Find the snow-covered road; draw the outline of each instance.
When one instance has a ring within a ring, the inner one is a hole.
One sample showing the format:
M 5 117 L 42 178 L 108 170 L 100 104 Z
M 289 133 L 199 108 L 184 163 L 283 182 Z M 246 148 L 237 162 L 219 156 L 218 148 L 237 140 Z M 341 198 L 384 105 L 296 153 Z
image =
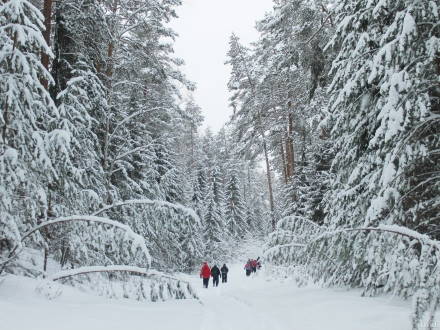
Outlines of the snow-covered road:
M 111 300 L 82 293 L 72 288 L 65 287 L 62 295 L 54 300 L 48 300 L 34 292 L 37 281 L 9 275 L 0 285 L 0 330 L 9 330 L 159 330 L 319 330 L 410 330 L 410 303 L 387 297 L 377 298 L 362 298 L 357 291 L 334 290 L 315 288 L 297 288 L 290 283 L 279 283 L 266 277 L 263 272 L 249 278 L 245 276 L 241 264 L 230 265 L 229 283 L 213 288 L 211 280 L 209 289 L 203 289 L 201 281 L 197 276 L 189 277 L 200 294 L 201 302 L 193 300 L 175 301 L 160 303 L 144 303 L 126 300 Z

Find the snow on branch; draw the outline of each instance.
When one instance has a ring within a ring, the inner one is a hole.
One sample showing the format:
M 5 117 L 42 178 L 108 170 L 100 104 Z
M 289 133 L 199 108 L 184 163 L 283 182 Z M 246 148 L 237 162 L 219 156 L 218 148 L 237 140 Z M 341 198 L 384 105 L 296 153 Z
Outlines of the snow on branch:
M 94 217 L 110 209 L 123 206 L 130 205 L 148 205 L 155 206 L 159 208 L 165 207 L 166 208 L 172 209 L 177 212 L 180 212 L 194 219 L 198 223 L 200 224 L 200 220 L 198 216 L 193 209 L 184 206 L 179 204 L 170 203 L 165 201 L 158 200 L 142 199 L 136 200 L 129 200 L 115 203 L 111 205 L 108 205 L 93 213 Z

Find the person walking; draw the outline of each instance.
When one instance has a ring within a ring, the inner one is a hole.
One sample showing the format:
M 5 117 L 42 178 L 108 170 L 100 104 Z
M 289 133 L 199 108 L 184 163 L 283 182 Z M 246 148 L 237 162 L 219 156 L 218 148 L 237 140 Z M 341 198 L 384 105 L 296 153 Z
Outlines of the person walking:
M 244 268 L 246 272 L 246 276 L 250 276 L 250 275 L 252 271 L 251 261 L 252 260 L 248 259 L 247 263 L 246 263 Z
M 251 269 L 252 273 L 256 273 L 257 267 L 257 261 L 253 259 L 250 261 L 251 265 Z
M 218 286 L 219 282 L 220 273 L 220 269 L 216 266 L 218 265 L 214 265 L 211 269 L 211 275 L 213 278 L 213 286 L 216 287 Z
M 200 271 L 200 278 L 204 279 L 203 280 L 203 286 L 206 288 L 208 288 L 209 281 L 211 274 L 211 270 L 207 262 L 204 262 Z
M 225 265 L 227 264 L 223 264 L 223 265 L 220 270 L 221 272 L 222 283 L 227 283 L 227 275 L 229 270 L 227 266 Z
M 261 269 L 261 264 L 260 257 L 258 257 L 256 261 L 257 261 L 257 270 Z

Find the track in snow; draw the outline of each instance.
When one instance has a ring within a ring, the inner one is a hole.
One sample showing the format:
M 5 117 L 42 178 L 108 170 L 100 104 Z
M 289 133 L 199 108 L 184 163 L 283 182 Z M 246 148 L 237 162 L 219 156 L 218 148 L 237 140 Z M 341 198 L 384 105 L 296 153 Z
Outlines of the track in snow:
M 410 329 L 410 310 L 409 303 L 389 298 L 363 298 L 358 291 L 333 290 L 317 288 L 297 288 L 291 283 L 282 283 L 266 278 L 263 271 L 249 278 L 244 275 L 243 264 L 231 265 L 227 284 L 220 283 L 218 288 L 212 287 L 212 279 L 208 289 L 202 288 L 202 281 L 198 279 L 192 279 L 193 285 L 197 287 L 202 303 L 202 319 L 199 327 L 193 329 L 208 330 L 242 330 L 246 329 L 259 330 L 399 330 Z

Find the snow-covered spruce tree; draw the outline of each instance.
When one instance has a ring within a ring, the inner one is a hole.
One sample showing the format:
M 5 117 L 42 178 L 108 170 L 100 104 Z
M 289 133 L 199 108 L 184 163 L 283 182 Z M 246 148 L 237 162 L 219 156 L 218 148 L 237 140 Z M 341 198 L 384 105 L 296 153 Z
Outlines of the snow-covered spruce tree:
M 193 173 L 194 167 L 196 163 L 199 147 L 199 129 L 203 121 L 203 117 L 201 112 L 201 108 L 196 103 L 191 95 L 186 101 L 183 109 L 178 131 L 181 132 L 181 138 L 177 140 L 177 151 L 182 157 L 186 172 Z M 193 175 L 191 175 L 191 179 L 193 179 Z
M 51 57 L 52 53 L 42 36 L 43 18 L 39 10 L 26 0 L 12 0 L 1 2 L 0 7 L 0 131 L 0 215 L 0 266 L 13 247 L 21 244 L 21 235 L 28 229 L 44 219 L 48 207 L 47 186 L 58 174 L 47 151 L 56 146 L 64 151 L 68 146 L 68 133 L 60 130 L 49 132 L 48 125 L 59 117 L 52 100 L 42 84 L 42 81 L 52 81 L 51 77 L 40 61 L 40 53 L 46 53 Z M 33 241 L 42 242 L 41 236 L 33 236 Z
M 233 169 L 229 171 L 226 185 L 225 190 L 225 216 L 226 224 L 230 234 L 234 237 L 243 238 L 246 233 L 248 228 L 245 217 L 245 210 L 242 198 L 241 190 L 241 186 L 239 180 L 237 171 Z
M 206 209 L 203 218 L 203 235 L 205 250 L 205 256 L 214 261 L 224 258 L 227 252 L 227 245 L 228 233 L 226 229 L 226 225 L 223 217 L 222 216 L 222 209 L 223 205 L 218 204 L 215 199 L 211 183 L 206 198 Z
M 439 9 L 431 2 L 399 1 L 392 4 L 379 1 L 355 4 L 339 3 L 338 11 L 340 20 L 338 30 L 330 46 L 341 47 L 333 68 L 334 73 L 331 122 L 332 134 L 337 142 L 337 149 L 342 150 L 336 156 L 333 166 L 337 171 L 337 177 L 334 182 L 330 221 L 335 225 L 374 225 L 380 223 L 389 223 L 403 225 L 417 229 L 424 225 L 429 227 L 430 215 L 439 206 L 431 199 L 438 197 L 432 185 L 426 185 L 437 171 L 432 151 L 438 148 L 438 141 L 431 117 L 436 113 L 434 93 L 438 77 L 437 64 L 439 54 L 438 29 L 429 27 L 439 19 Z M 354 210 L 350 217 L 346 218 L 347 210 Z M 372 18 L 379 24 L 368 24 Z
M 67 0 L 56 4 L 56 11 L 54 45 L 55 57 L 51 67 L 55 83 L 51 86 L 50 91 L 60 114 L 60 120 L 53 124 L 53 129 L 61 129 L 69 132 L 70 152 L 63 158 L 59 157 L 59 150 L 54 148 L 51 150 L 56 160 L 56 165 L 61 175 L 48 186 L 50 207 L 48 211 L 48 218 L 64 215 L 90 213 L 100 205 L 105 194 L 105 179 L 102 165 L 98 132 L 98 123 L 103 121 L 107 107 L 105 87 L 98 76 L 94 63 L 102 63 L 102 58 L 98 50 L 108 34 L 103 12 L 100 6 L 90 1 Z M 82 253 L 84 249 L 98 251 L 94 239 L 81 234 L 86 231 L 87 225 L 83 223 L 74 224 L 46 229 L 45 234 L 51 237 L 49 248 L 63 266 L 67 264 L 74 265 L 93 265 L 102 263 L 102 256 L 98 254 Z M 97 227 L 90 230 L 96 236 L 101 229 Z
M 413 328 L 418 329 L 423 323 L 432 325 L 432 318 L 439 301 L 438 291 L 440 276 L 435 266 L 439 261 L 438 244 L 407 227 L 436 236 L 427 228 L 434 228 L 439 208 L 438 199 L 439 191 L 437 182 L 439 137 L 438 124 L 438 91 L 439 31 L 438 26 L 439 8 L 433 1 L 339 1 L 337 7 L 338 27 L 330 46 L 340 50 L 333 64 L 334 78 L 332 84 L 331 114 L 328 122 L 337 152 L 332 166 L 335 174 L 330 193 L 326 196 L 328 203 L 325 234 L 317 235 L 308 248 L 308 261 L 314 275 L 336 285 L 362 286 L 369 295 L 383 291 L 392 291 L 405 297 L 415 295 Z
M 213 196 L 215 202 L 219 205 L 223 205 L 224 204 L 224 200 L 223 181 L 222 174 L 220 168 L 218 164 L 215 164 L 211 171 L 211 180 Z M 217 163 L 217 159 L 213 160 Z
M 258 235 L 262 235 L 266 234 L 271 231 L 270 214 L 270 209 L 267 208 L 267 190 L 263 188 L 265 185 L 265 181 L 264 174 L 260 173 L 257 171 L 253 171 L 253 175 L 251 179 L 251 183 L 248 187 L 248 194 L 250 197 L 245 201 L 246 207 L 246 213 L 245 217 L 247 226 L 249 230 L 253 236 Z
M 200 164 L 195 171 L 195 178 L 193 184 L 192 182 L 193 188 L 193 193 L 191 201 L 191 206 L 196 212 L 200 217 L 203 215 L 206 209 L 206 194 L 208 190 L 208 187 L 205 168 Z
M 169 162 L 168 156 L 173 139 L 170 136 L 172 119 L 177 115 L 176 100 L 180 97 L 175 82 L 188 84 L 178 69 L 180 61 L 172 56 L 172 41 L 176 34 L 165 25 L 175 15 L 174 6 L 178 5 L 180 1 L 152 1 L 145 4 L 141 2 L 127 0 L 104 2 L 107 23 L 110 37 L 104 46 L 106 55 L 102 65 L 98 60 L 99 70 L 108 92 L 107 101 L 109 105 L 105 120 L 100 123 L 99 135 L 102 152 L 102 163 L 106 174 L 107 196 L 107 204 L 115 200 L 159 196 L 165 195 L 161 190 L 160 177 L 166 172 L 162 164 Z

